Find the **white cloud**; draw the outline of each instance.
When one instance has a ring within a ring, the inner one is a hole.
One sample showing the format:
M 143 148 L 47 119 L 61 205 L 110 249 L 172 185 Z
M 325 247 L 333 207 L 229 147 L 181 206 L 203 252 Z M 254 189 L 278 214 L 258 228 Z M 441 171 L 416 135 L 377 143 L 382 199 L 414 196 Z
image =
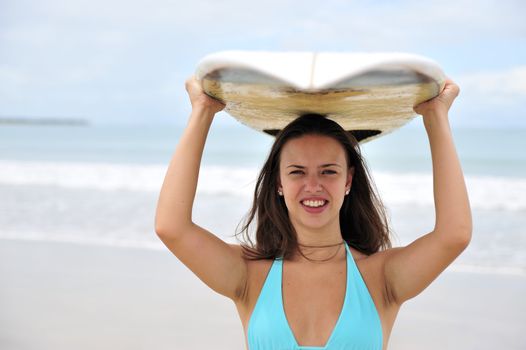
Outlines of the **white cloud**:
M 516 104 L 522 102 L 526 99 L 526 65 L 509 68 L 505 70 L 477 72 L 457 77 L 457 80 L 461 88 L 462 93 L 472 97 L 476 96 L 479 100 L 485 103 L 504 104 Z
M 89 35 L 110 30 L 117 31 L 114 36 L 122 35 L 131 38 L 137 35 L 166 31 L 192 35 L 197 33 L 214 37 L 218 40 L 229 40 L 224 35 L 242 36 L 247 35 L 265 36 L 288 41 L 291 36 L 303 40 L 309 40 L 315 44 L 326 42 L 338 42 L 343 48 L 346 42 L 364 47 L 391 47 L 396 44 L 417 45 L 440 41 L 456 42 L 475 37 L 522 36 L 526 34 L 526 23 L 523 19 L 526 7 L 521 1 L 487 1 L 465 0 L 421 1 L 412 0 L 396 1 L 352 1 L 330 0 L 325 1 L 309 0 L 301 2 L 294 0 L 270 0 L 262 2 L 248 2 L 244 0 L 198 0 L 194 1 L 172 0 L 154 0 L 149 2 L 117 0 L 51 0 L 23 5 L 23 1 L 11 0 L 9 16 L 22 18 L 23 28 L 14 20 L 8 21 L 19 30 L 31 30 L 35 38 L 50 28 L 63 29 L 68 28 L 78 35 Z
M 426 55 L 428 50 L 441 53 L 460 67 L 462 59 L 470 66 L 477 63 L 477 57 L 456 57 L 451 47 L 461 47 L 464 43 L 511 40 L 523 40 L 526 36 L 525 5 L 519 1 L 506 2 L 465 0 L 421 1 L 412 0 L 392 1 L 305 0 L 272 0 L 257 2 L 242 0 L 153 0 L 149 2 L 128 0 L 48 0 L 44 1 L 20 0 L 0 0 L 0 106 L 5 110 L 22 111 L 31 106 L 45 114 L 54 114 L 56 110 L 84 108 L 86 114 L 99 114 L 128 97 L 130 110 L 141 110 L 153 105 L 171 106 L 187 102 L 182 83 L 200 57 L 213 51 L 228 49 L 375 51 L 412 51 Z M 478 93 L 489 93 L 479 90 L 471 77 L 461 87 L 465 90 L 470 83 Z

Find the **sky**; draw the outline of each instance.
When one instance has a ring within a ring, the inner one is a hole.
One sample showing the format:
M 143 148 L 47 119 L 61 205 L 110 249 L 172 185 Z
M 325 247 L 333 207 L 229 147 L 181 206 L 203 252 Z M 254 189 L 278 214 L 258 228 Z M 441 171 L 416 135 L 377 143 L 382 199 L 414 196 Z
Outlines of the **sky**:
M 461 92 L 450 113 L 452 125 L 472 127 L 526 127 L 526 14 L 526 1 L 449 0 L 439 1 L 415 1 L 269 0 L 256 2 L 244 0 L 154 0 L 144 1 L 122 0 L 0 0 L 0 116 L 59 117 L 85 118 L 94 123 L 153 124 L 180 124 L 186 122 L 190 107 L 183 83 L 195 70 L 197 62 L 208 53 L 226 50 L 369 52 L 407 52 L 423 55 L 437 61 L 449 77 L 459 84 Z M 223 123 L 230 123 L 232 118 L 221 118 Z

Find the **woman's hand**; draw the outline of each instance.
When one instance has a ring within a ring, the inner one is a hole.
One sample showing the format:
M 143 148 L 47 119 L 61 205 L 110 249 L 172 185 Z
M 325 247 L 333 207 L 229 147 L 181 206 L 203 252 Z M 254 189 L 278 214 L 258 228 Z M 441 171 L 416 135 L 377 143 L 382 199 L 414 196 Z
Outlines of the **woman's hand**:
M 186 80 L 185 86 L 191 102 L 192 109 L 204 109 L 208 110 L 214 114 L 224 109 L 225 105 L 221 102 L 205 94 L 195 76 L 192 76 Z
M 414 111 L 419 114 L 423 116 L 433 114 L 441 114 L 439 115 L 447 114 L 453 102 L 458 95 L 460 91 L 459 87 L 450 79 L 446 79 L 444 88 L 440 94 L 434 98 L 425 102 L 421 103 L 414 107 Z

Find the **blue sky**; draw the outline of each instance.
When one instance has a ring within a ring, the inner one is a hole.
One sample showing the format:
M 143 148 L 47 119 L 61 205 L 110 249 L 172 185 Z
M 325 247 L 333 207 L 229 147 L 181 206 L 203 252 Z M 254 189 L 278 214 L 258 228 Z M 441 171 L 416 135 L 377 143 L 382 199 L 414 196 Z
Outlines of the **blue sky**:
M 423 1 L 299 1 L 273 0 L 256 2 L 244 0 L 147 1 L 119 0 L 33 0 L 1 0 L 0 5 L 0 116 L 67 117 L 87 118 L 95 123 L 184 123 L 190 110 L 184 87 L 185 78 L 192 74 L 199 59 L 211 52 L 233 49 L 259 50 L 354 51 L 400 51 L 420 54 L 436 60 L 448 75 L 461 86 L 461 94 L 453 109 L 452 124 L 465 126 L 526 127 L 526 22 L 524 18 L 526 3 L 519 1 L 469 1 L 465 0 Z M 221 118 L 221 123 L 230 123 L 229 118 Z

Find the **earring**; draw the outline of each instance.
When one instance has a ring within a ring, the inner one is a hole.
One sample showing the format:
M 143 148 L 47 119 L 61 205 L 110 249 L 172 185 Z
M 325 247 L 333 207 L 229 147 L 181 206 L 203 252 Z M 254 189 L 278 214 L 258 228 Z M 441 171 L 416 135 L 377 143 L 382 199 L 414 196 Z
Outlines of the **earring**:
M 345 195 L 348 195 L 350 193 L 350 189 L 347 189 L 345 193 Z
M 279 196 L 283 196 L 283 192 L 280 190 L 278 190 L 278 194 Z

